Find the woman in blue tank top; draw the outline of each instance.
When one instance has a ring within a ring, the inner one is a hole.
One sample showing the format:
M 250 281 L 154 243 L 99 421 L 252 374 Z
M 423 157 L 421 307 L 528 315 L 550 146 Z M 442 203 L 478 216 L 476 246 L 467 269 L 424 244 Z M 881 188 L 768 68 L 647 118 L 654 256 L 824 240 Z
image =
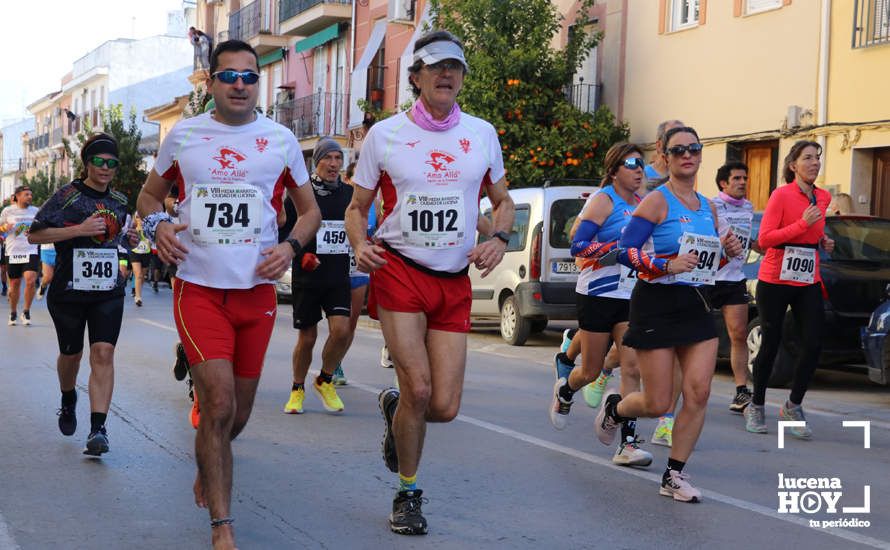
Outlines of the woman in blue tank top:
M 597 435 L 604 444 L 611 443 L 619 425 L 628 419 L 660 416 L 672 405 L 674 356 L 678 357 L 683 375 L 683 405 L 675 421 L 670 458 L 662 479 L 660 494 L 685 502 L 699 502 L 702 493 L 691 485 L 682 470 L 695 445 L 703 425 L 717 353 L 717 335 L 708 300 L 708 285 L 712 285 L 722 256 L 734 257 L 742 251 L 741 243 L 730 232 L 719 238 L 716 224 L 717 216 L 707 199 L 695 191 L 695 180 L 701 161 L 702 146 L 694 129 L 682 126 L 666 132 L 663 151 L 669 171 L 669 180 L 646 197 L 634 213 L 620 240 L 619 261 L 640 271 L 640 277 L 631 298 L 628 330 L 623 343 L 636 349 L 644 390 L 623 397 L 617 394 L 606 396 L 596 421 Z
M 644 183 L 642 151 L 636 144 L 619 143 L 612 146 L 606 154 L 604 163 L 605 175 L 601 184 L 601 190 L 589 199 L 580 213 L 577 229 L 574 233 L 571 250 L 582 269 L 576 287 L 578 331 L 574 338 L 580 343 L 582 366 L 576 369 L 566 353 L 558 354 L 555 360 L 557 381 L 554 387 L 550 413 L 551 422 L 557 430 L 565 428 L 575 392 L 597 379 L 603 368 L 604 360 L 612 339 L 620 344 L 628 325 L 629 301 L 635 278 L 628 278 L 628 269 L 603 259 L 608 252 L 617 248 L 618 241 L 634 210 L 641 200 L 637 192 Z M 652 460 L 651 454 L 639 448 L 634 425 L 626 422 L 613 462 L 628 466 L 648 466 Z M 622 372 L 622 389 L 633 391 L 640 389 L 635 355 L 632 349 L 619 345 L 618 350 Z

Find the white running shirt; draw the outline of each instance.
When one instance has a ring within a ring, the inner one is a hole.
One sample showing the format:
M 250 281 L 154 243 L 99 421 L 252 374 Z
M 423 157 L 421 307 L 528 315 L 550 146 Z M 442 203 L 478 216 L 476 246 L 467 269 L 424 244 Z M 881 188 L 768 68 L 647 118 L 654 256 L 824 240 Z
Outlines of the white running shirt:
M 459 125 L 442 132 L 424 130 L 409 119 L 404 112 L 374 124 L 365 139 L 354 177 L 355 184 L 370 190 L 380 189 L 383 201 L 383 217 L 375 236 L 403 255 L 428 268 L 436 271 L 457 272 L 468 266 L 467 255 L 474 245 L 482 186 L 498 182 L 505 174 L 500 145 L 494 126 L 483 120 L 461 112 Z
M 710 201 L 715 207 L 718 217 L 718 226 L 720 236 L 726 235 L 730 228 L 743 245 L 743 250 L 741 254 L 733 258 L 728 258 L 728 262 L 718 271 L 716 277 L 716 281 L 728 281 L 735 282 L 745 280 L 745 276 L 742 270 L 749 249 L 753 223 L 753 204 L 745 198 L 743 206 L 736 206 L 724 200 L 719 195 Z
M 263 260 L 260 251 L 277 244 L 277 214 L 281 207 L 285 188 L 291 189 L 307 183 L 308 175 L 299 144 L 293 134 L 283 126 L 259 115 L 252 124 L 229 126 L 213 120 L 210 112 L 179 122 L 161 144 L 154 170 L 165 179 L 177 181 L 179 191 L 179 220 L 189 227 L 176 235 L 189 251 L 179 268 L 176 276 L 194 284 L 221 289 L 245 289 L 273 281 L 256 276 L 256 268 Z
M 39 245 L 28 243 L 28 233 L 35 216 L 39 209 L 33 205 L 23 208 L 13 205 L 5 207 L 0 214 L 0 224 L 10 224 L 5 242 L 6 254 L 11 260 L 16 255 L 16 261 L 10 263 L 23 263 L 20 258 L 25 257 L 24 262 L 28 261 L 27 257 L 38 254 Z

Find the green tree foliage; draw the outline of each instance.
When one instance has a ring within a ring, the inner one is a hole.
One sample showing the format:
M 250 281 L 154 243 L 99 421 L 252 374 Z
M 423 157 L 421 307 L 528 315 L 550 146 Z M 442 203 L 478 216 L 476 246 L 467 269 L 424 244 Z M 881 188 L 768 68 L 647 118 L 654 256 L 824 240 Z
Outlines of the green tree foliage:
M 118 104 L 102 110 L 102 131 L 109 134 L 115 138 L 118 144 L 119 157 L 120 163 L 112 183 L 113 188 L 127 196 L 130 208 L 135 209 L 136 199 L 143 183 L 148 175 L 144 164 L 143 155 L 139 150 L 139 144 L 143 136 L 136 120 L 136 111 L 132 109 L 125 121 L 122 104 Z M 66 153 L 72 162 L 73 173 L 79 177 L 83 172 L 83 164 L 78 153 L 83 145 L 94 132 L 88 120 L 84 120 L 84 125 L 82 130 L 74 136 L 77 153 L 69 140 L 64 140 Z
M 551 40 L 561 29 L 562 17 L 550 0 L 432 0 L 431 7 L 436 17 L 434 27 L 448 30 L 463 41 L 470 69 L 459 97 L 461 109 L 492 123 L 499 132 L 510 187 L 541 186 L 546 180 L 585 179 L 597 177 L 601 172 L 605 152 L 613 143 L 627 139 L 629 132 L 626 124 L 617 124 L 608 107 L 602 106 L 594 114 L 579 110 L 567 99 L 566 90 L 588 53 L 600 40 L 600 34 L 584 32 L 584 19 L 577 21 L 563 50 L 551 49 Z M 578 14 L 586 14 L 595 0 L 585 0 Z
M 22 184 L 30 187 L 32 194 L 32 204 L 39 207 L 50 197 L 54 194 L 57 189 L 66 182 L 61 181 L 61 178 L 57 178 L 54 170 L 48 174 L 43 171 L 39 172 L 32 178 L 22 177 Z

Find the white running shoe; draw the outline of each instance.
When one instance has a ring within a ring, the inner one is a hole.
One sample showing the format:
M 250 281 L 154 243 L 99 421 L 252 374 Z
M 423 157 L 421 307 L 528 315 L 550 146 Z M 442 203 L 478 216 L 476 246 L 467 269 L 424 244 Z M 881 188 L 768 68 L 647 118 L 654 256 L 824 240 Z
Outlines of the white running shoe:
M 614 441 L 619 426 L 611 416 L 606 415 L 606 408 L 610 401 L 610 398 L 618 393 L 610 390 L 605 396 L 595 420 L 595 431 L 599 441 L 605 445 L 611 445 Z
M 568 382 L 565 378 L 559 378 L 556 382 L 553 389 L 553 396 L 550 409 L 550 420 L 554 428 L 558 430 L 562 430 L 566 428 L 571 407 L 573 403 L 572 401 L 566 402 L 559 395 L 559 391 L 562 386 Z
M 381 350 L 380 366 L 383 368 L 393 368 L 394 366 L 390 354 L 386 345 L 384 345 Z
M 621 442 L 613 457 L 612 462 L 615 464 L 625 466 L 649 466 L 653 460 L 653 455 L 639 447 L 640 442 L 633 436 L 628 436 L 625 441 Z
M 671 496 L 675 500 L 683 502 L 689 502 L 696 503 L 701 501 L 701 492 L 695 488 L 688 482 L 689 476 L 687 474 L 673 470 L 669 470 L 669 478 L 663 481 L 659 493 L 664 496 Z

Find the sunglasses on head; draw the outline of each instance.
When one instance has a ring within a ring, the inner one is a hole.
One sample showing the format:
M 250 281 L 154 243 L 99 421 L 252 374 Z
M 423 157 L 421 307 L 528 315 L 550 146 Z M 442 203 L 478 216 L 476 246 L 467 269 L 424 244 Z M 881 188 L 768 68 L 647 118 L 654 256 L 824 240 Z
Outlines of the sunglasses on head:
M 92 156 L 89 161 L 91 165 L 101 168 L 101 167 L 106 166 L 110 169 L 114 169 L 118 167 L 120 163 L 118 159 L 110 158 L 107 159 L 96 156 Z
M 623 166 L 630 170 L 640 169 L 644 168 L 644 163 L 642 159 L 638 157 L 631 157 L 633 158 L 628 158 L 623 161 Z
M 702 144 L 698 143 L 694 143 L 689 145 L 678 145 L 668 148 L 666 152 L 674 156 L 682 156 L 689 152 L 693 156 L 700 154 L 703 148 Z
M 259 79 L 259 74 L 252 71 L 223 70 L 213 73 L 212 77 L 217 79 L 226 84 L 234 84 L 237 80 L 240 77 L 245 85 L 252 85 L 257 83 Z

